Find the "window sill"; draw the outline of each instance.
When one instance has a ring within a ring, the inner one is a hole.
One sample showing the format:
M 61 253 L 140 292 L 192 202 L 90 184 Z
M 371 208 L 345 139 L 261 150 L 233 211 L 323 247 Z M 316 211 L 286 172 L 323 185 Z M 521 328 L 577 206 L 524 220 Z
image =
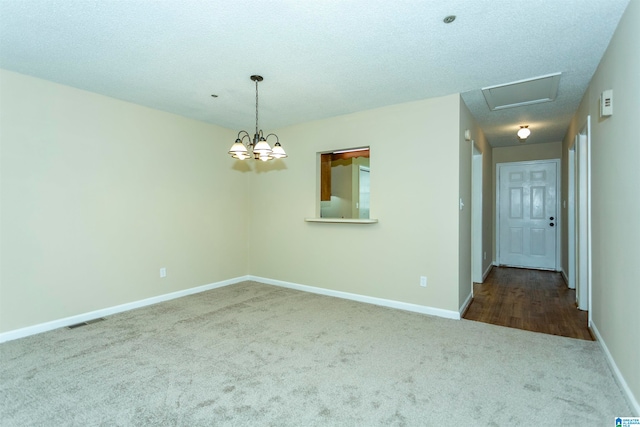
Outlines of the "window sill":
M 369 224 L 378 223 L 378 219 L 361 219 L 353 218 L 355 219 L 337 218 L 305 218 L 304 220 L 307 222 L 330 223 L 340 223 L 363 224 Z

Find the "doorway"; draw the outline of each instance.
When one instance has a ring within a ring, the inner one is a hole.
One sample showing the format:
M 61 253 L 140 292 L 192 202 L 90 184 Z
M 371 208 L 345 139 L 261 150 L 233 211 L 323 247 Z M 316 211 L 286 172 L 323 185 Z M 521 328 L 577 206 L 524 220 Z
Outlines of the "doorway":
M 559 159 L 538 161 L 503 163 L 497 164 L 496 195 L 496 218 L 497 254 L 498 264 L 506 266 L 557 271 L 559 266 L 559 202 L 558 192 L 559 168 Z

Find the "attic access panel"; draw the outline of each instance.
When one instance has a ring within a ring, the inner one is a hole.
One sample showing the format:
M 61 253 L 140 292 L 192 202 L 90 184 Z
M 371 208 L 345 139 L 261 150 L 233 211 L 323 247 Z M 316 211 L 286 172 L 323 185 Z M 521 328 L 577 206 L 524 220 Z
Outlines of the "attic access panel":
M 529 79 L 521 80 L 505 84 L 487 87 L 482 89 L 483 94 L 491 111 L 521 106 L 554 101 L 556 97 L 561 74 L 560 72 Z

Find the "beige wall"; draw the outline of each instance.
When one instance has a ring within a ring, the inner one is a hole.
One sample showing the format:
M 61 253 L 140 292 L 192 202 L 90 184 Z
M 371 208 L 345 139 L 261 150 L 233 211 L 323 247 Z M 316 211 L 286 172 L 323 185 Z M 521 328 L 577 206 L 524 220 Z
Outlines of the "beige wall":
M 471 272 L 472 262 L 471 258 L 472 252 L 472 225 L 471 221 L 472 203 L 472 154 L 473 150 L 471 141 L 466 141 L 464 133 L 468 129 L 474 125 L 474 119 L 461 97 L 459 97 L 459 115 L 458 134 L 459 180 L 458 185 L 459 205 L 460 207 L 460 200 L 463 204 L 462 209 L 459 208 L 458 233 L 458 305 L 459 309 L 463 309 L 463 305 L 472 293 L 472 278 Z
M 493 195 L 495 187 L 494 180 L 494 175 L 495 167 L 493 161 L 493 152 L 489 144 L 483 136 L 480 142 L 483 153 L 483 246 L 483 254 L 486 253 L 487 255 L 486 259 L 483 259 L 483 272 L 487 271 L 494 259 L 493 255 L 494 251 L 494 227 L 495 221 L 494 212 L 495 204 L 493 199 Z
M 469 236 L 460 235 L 470 214 L 469 175 L 458 170 L 469 161 L 470 151 L 461 162 L 460 150 L 470 148 L 460 135 L 460 95 L 456 95 L 399 105 L 286 128 L 278 132 L 290 155 L 286 162 L 240 164 L 220 155 L 235 136 L 232 131 L 8 71 L 1 71 L 2 212 L 1 233 L 0 333 L 248 274 L 455 311 L 470 289 L 467 252 Z M 316 207 L 316 152 L 368 144 L 372 147 L 371 216 L 381 220 L 375 225 L 317 224 L 304 222 L 304 217 L 313 217 Z M 458 212 L 458 193 L 463 190 L 468 209 Z M 421 274 L 429 278 L 427 289 L 418 286 Z M 168 278 L 159 279 L 158 268 L 167 267 Z M 406 156 L 406 150 L 396 150 L 400 143 L 418 155 Z
M 280 164 L 261 164 L 263 171 L 252 176 L 250 185 L 251 201 L 249 245 L 251 274 L 272 279 L 457 311 L 459 304 L 458 235 L 459 149 L 459 94 L 387 107 L 303 124 L 276 131 L 291 157 Z M 379 219 L 377 224 L 322 224 L 305 222 L 304 217 L 315 217 L 317 187 L 316 152 L 366 145 L 371 146 L 371 217 Z M 419 287 L 420 275 L 428 276 L 428 288 Z
M 631 1 L 590 84 L 564 141 L 564 153 L 573 143 L 574 137 L 586 121 L 587 115 L 591 115 L 592 215 L 592 313 L 593 322 L 626 382 L 635 399 L 635 410 L 640 413 L 640 364 L 637 359 L 640 352 L 640 317 L 638 307 L 640 300 L 640 269 L 637 264 L 640 259 L 640 206 L 638 169 L 640 164 L 640 146 L 637 135 L 637 123 L 640 116 L 640 1 Z M 602 90 L 613 89 L 613 116 L 599 119 L 599 98 Z M 565 234 L 563 248 L 567 247 Z
M 247 174 L 232 170 L 232 160 L 223 154 L 236 135 L 229 130 L 0 69 L 1 218 L 0 223 L 0 332 L 7 331 L 248 274 L 247 245 Z M 167 267 L 168 278 L 159 279 L 159 267 Z
M 499 147 L 493 148 L 493 160 L 494 164 L 508 162 L 513 162 L 539 160 L 558 159 L 562 157 L 562 142 L 550 142 L 551 143 L 528 144 L 530 145 L 524 144 L 516 146 L 506 147 Z
M 460 149 L 467 151 L 470 157 L 473 154 L 473 142 L 482 154 L 482 254 L 486 253 L 487 257 L 482 259 L 482 272 L 487 271 L 492 263 L 493 243 L 493 226 L 494 222 L 493 215 L 493 206 L 495 205 L 492 198 L 493 192 L 493 172 L 494 168 L 493 159 L 493 151 L 486 138 L 482 130 L 477 123 L 464 103 L 462 101 L 461 106 L 460 128 L 461 136 L 461 140 L 464 140 L 464 131 L 469 128 L 472 142 L 466 142 Z M 468 160 L 461 157 L 461 174 L 469 171 L 469 176 L 465 178 L 470 182 L 471 178 L 471 157 Z M 471 201 L 471 188 L 469 188 L 465 200 L 465 204 L 469 207 L 468 214 L 471 215 L 471 204 L 466 202 L 467 198 Z M 462 304 L 468 295 L 462 288 L 461 284 L 460 296 Z M 459 232 L 461 236 L 467 235 L 471 236 L 471 229 Z M 463 252 L 461 249 L 460 264 L 464 263 Z M 468 259 L 471 259 L 471 248 L 468 249 Z M 472 243 L 470 238 L 468 245 Z M 463 221 L 460 226 L 464 226 Z M 463 246 L 468 243 L 462 243 Z M 469 284 L 469 293 L 471 290 Z
M 460 106 L 460 121 L 459 130 L 460 152 L 460 197 L 465 205 L 464 209 L 460 212 L 459 233 L 459 303 L 461 310 L 472 292 L 472 228 L 472 157 L 474 149 L 474 143 L 482 153 L 483 161 L 482 242 L 482 252 L 492 253 L 492 222 L 491 191 L 485 191 L 485 187 L 490 188 L 491 176 L 491 149 L 481 129 L 468 108 L 461 99 Z M 482 269 L 484 272 L 491 262 L 490 256 L 485 260 L 481 260 L 483 265 Z M 466 141 L 464 133 L 468 128 L 472 141 Z

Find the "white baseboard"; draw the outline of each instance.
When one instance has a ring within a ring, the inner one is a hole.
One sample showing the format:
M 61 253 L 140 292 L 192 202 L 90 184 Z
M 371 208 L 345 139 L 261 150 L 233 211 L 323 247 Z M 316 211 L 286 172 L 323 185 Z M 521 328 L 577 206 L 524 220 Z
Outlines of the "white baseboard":
M 489 265 L 483 274 L 482 279 L 483 277 L 483 282 L 489 274 L 494 266 L 494 264 L 489 264 Z
M 461 316 L 459 312 L 415 304 L 350 293 L 311 286 L 271 279 L 257 276 L 249 276 L 250 280 L 266 284 L 277 286 L 323 295 L 346 299 L 387 307 L 424 314 L 432 315 L 445 318 L 459 320 Z
M 564 281 L 568 288 L 569 282 L 568 276 L 564 270 L 563 268 L 560 272 Z
M 318 294 L 362 302 L 382 306 L 441 317 L 458 320 L 473 298 L 470 293 L 458 312 L 420 305 L 321 288 L 255 276 L 248 275 L 157 296 L 133 302 L 68 317 L 7 332 L 0 333 L 0 343 L 25 337 L 126 311 L 222 287 L 249 280 L 267 284 Z M 640 406 L 617 366 L 606 344 L 594 323 L 590 323 L 590 327 L 601 346 L 616 379 L 621 386 L 636 416 L 640 416 Z M 491 264 L 483 276 L 487 276 L 493 266 Z
M 473 297 L 471 292 L 462 305 L 459 310 L 459 317 L 460 319 L 468 307 L 472 300 Z
M 193 294 L 218 288 L 249 280 L 249 276 L 243 276 L 226 280 L 196 287 L 170 293 L 157 296 L 112 307 L 97 310 L 48 322 L 27 327 L 2 333 L 0 333 L 0 343 L 17 339 L 60 328 L 126 311 L 151 305 Z
M 609 364 L 614 376 L 620 385 L 624 392 L 630 405 L 635 412 L 634 416 L 640 416 L 640 405 L 621 373 L 614 360 L 605 342 L 594 323 L 592 321 L 590 327 L 600 345 L 605 353 L 606 359 Z
M 174 292 L 102 309 L 51 321 L 11 331 L 0 333 L 0 343 L 17 339 L 41 333 L 87 321 L 155 304 L 189 295 L 222 287 L 249 280 L 308 292 L 363 302 L 393 308 L 452 319 L 460 320 L 460 313 L 458 312 L 414 304 L 355 294 L 287 282 L 248 275 Z M 464 306 L 470 301 L 470 296 Z

